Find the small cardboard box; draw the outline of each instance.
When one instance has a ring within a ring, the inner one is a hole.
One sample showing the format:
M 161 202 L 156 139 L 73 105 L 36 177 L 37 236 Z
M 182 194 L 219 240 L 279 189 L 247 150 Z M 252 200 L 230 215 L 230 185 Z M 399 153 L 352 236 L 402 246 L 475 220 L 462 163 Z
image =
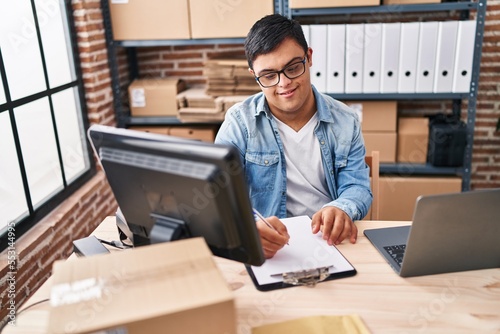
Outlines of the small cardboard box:
M 405 118 L 399 118 L 398 123 L 397 161 L 404 163 L 426 163 L 427 158 L 429 131 L 429 119 L 425 117 L 409 117 Z
M 274 13 L 274 0 L 234 1 L 208 0 L 189 0 L 189 6 L 190 10 L 191 32 L 192 38 L 242 38 L 246 36 L 254 23 L 266 15 Z
M 410 176 L 406 177 L 388 176 L 381 176 L 379 187 L 379 220 L 388 220 L 405 221 L 412 220 L 416 199 L 422 195 L 427 195 L 461 192 L 462 181 L 460 177 L 432 177 Z
M 381 163 L 392 163 L 396 161 L 396 145 L 397 137 L 396 132 L 362 132 L 365 144 L 366 151 L 368 155 L 373 151 L 379 151 Z
M 349 106 L 357 113 L 361 122 L 362 128 L 363 131 L 386 132 L 395 132 L 397 124 L 397 101 L 352 101 L 345 103 Z
M 294 9 L 295 8 L 299 9 L 304 8 L 318 8 L 339 7 L 364 6 L 378 6 L 380 2 L 377 0 L 334 0 L 336 1 L 328 0 L 290 0 L 290 8 Z
M 195 126 L 185 127 L 187 126 L 170 127 L 168 134 L 172 136 L 175 136 L 184 138 L 204 141 L 209 142 L 214 142 L 217 131 L 216 126 L 206 125 L 208 126 Z
M 51 305 L 48 328 L 48 333 L 57 334 L 108 333 L 147 334 L 179 333 L 236 333 L 235 305 L 233 295 L 214 262 L 210 251 L 203 238 L 192 238 L 183 240 L 141 247 L 134 249 L 72 260 L 55 262 L 53 269 L 51 295 Z
M 158 78 L 154 79 L 135 79 L 129 86 L 129 97 L 131 116 L 178 116 L 177 94 L 185 89 L 186 86 L 184 81 L 173 78 Z
M 109 4 L 113 36 L 114 40 L 147 40 L 170 39 L 190 39 L 188 4 L 188 0 L 109 0 Z M 168 15 L 174 13 L 176 15 Z

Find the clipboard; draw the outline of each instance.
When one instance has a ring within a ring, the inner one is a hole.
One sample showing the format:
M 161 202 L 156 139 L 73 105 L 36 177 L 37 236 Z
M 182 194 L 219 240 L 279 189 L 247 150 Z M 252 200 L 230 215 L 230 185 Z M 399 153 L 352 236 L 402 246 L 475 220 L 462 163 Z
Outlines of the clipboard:
M 290 236 L 290 241 L 289 245 L 285 245 L 273 258 L 267 259 L 265 263 L 259 267 L 255 266 L 246 265 L 246 269 L 258 291 L 269 291 L 277 289 L 298 286 L 307 286 L 312 287 L 321 282 L 341 278 L 353 276 L 356 274 L 356 269 L 352 265 L 341 253 L 335 246 L 328 245 L 326 241 L 322 239 L 321 232 L 314 234 L 311 231 L 311 219 L 307 216 L 299 216 L 280 220 L 287 226 L 288 232 Z

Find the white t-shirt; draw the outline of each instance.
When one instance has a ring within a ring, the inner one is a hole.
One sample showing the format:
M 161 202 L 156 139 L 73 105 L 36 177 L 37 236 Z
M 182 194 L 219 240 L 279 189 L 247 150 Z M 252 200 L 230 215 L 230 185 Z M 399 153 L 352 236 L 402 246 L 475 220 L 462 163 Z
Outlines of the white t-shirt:
M 332 201 L 329 194 L 323 167 L 319 143 L 317 138 L 314 133 L 314 129 L 319 121 L 316 113 L 314 116 L 297 132 L 282 122 L 275 118 L 284 147 L 284 151 L 286 163 L 287 187 L 287 216 L 308 215 L 310 218 L 316 212 L 325 204 Z

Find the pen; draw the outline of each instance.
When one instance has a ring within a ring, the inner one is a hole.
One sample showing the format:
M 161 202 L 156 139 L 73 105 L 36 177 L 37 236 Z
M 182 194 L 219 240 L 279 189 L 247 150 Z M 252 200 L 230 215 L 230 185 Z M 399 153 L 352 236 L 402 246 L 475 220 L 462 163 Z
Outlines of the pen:
M 280 234 L 273 225 L 271 225 L 263 215 L 258 212 L 254 207 L 253 210 L 253 211 L 256 216 L 261 220 L 270 228 L 277 232 L 279 234 Z M 288 241 L 287 244 L 288 245 L 289 245 Z

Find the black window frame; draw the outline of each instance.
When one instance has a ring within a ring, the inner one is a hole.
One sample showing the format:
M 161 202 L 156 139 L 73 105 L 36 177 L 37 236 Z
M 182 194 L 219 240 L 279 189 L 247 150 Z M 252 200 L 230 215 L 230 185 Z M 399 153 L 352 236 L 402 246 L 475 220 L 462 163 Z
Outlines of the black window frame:
M 0 45 L 0 77 L 5 95 L 6 103 L 0 104 L 0 113 L 6 112 L 10 114 L 11 123 L 22 180 L 28 212 L 28 217 L 24 218 L 13 226 L 10 225 L 0 229 L 0 252 L 4 251 L 12 242 L 12 238 L 8 238 L 8 231 L 15 229 L 14 234 L 16 240 L 32 228 L 65 200 L 79 189 L 97 173 L 96 165 L 92 151 L 87 140 L 86 147 L 89 165 L 89 169 L 68 184 L 64 172 L 61 150 L 54 114 L 54 107 L 52 101 L 52 95 L 67 89 L 76 88 L 79 100 L 83 130 L 86 132 L 89 127 L 88 115 L 80 60 L 77 43 L 77 36 L 72 7 L 70 0 L 64 0 L 64 8 L 66 13 L 69 41 L 73 59 L 75 80 L 53 88 L 49 88 L 48 73 L 35 2 L 35 0 L 30 0 L 36 31 L 36 36 L 40 50 L 46 90 L 12 101 L 6 75 L 5 66 Z M 63 179 L 63 189 L 34 210 L 30 195 L 30 191 L 14 114 L 14 109 L 18 107 L 44 97 L 48 97 L 53 129 L 55 136 L 60 168 Z

